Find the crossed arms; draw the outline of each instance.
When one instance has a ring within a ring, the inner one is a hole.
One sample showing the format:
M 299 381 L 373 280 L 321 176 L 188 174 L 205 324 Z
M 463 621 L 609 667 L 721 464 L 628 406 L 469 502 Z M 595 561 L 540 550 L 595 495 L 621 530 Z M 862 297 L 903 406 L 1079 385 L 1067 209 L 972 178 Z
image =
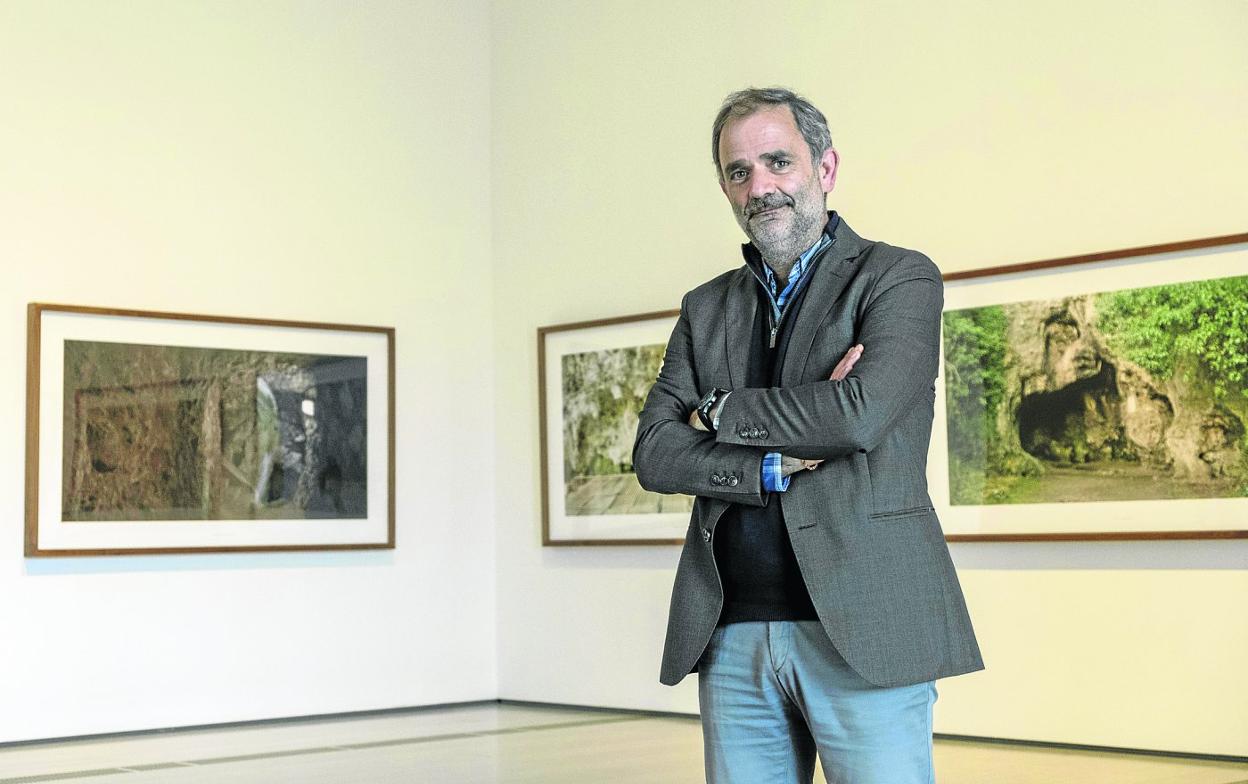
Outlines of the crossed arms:
M 760 506 L 765 502 L 761 481 L 762 456 L 769 451 L 808 461 L 821 461 L 873 449 L 934 380 L 938 364 L 942 282 L 937 268 L 921 254 L 907 253 L 885 270 L 863 296 L 856 318 L 858 345 L 872 347 L 853 358 L 854 349 L 845 355 L 829 379 L 790 387 L 734 389 L 721 407 L 719 431 L 711 433 L 690 425 L 690 415 L 704 391 L 697 388 L 687 296 L 666 351 L 663 368 L 641 411 L 633 462 L 641 485 L 652 491 L 708 496 L 735 503 Z M 838 379 L 836 370 L 847 374 Z

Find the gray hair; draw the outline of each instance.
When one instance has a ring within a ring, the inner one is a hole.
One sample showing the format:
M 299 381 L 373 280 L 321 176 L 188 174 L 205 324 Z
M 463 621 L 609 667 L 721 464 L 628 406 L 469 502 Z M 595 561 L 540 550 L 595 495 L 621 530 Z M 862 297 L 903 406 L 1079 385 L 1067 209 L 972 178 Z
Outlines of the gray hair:
M 712 153 L 717 175 L 723 177 L 718 146 L 723 129 L 729 119 L 745 117 L 765 108 L 783 105 L 789 108 L 799 131 L 807 143 L 812 155 L 812 161 L 817 164 L 824 152 L 832 147 L 830 132 L 825 116 L 806 99 L 783 87 L 749 88 L 729 94 L 724 100 L 714 121 L 712 133 Z

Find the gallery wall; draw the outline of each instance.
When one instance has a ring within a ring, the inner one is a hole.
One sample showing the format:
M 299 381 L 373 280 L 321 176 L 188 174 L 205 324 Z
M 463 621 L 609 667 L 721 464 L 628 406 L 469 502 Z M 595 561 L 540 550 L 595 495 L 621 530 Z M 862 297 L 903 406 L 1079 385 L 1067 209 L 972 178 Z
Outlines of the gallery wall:
M 336 2 L 103 4 L 67 1 L 0 4 L 0 261 L 0 342 L 12 380 L 0 393 L 0 424 L 11 436 L 0 450 L 0 628 L 4 629 L 0 741 L 501 698 L 695 712 L 695 682 L 664 689 L 656 677 L 677 548 L 540 548 L 535 330 L 542 325 L 675 307 L 683 291 L 737 263 L 738 233 L 712 180 L 706 128 L 722 94 L 746 84 L 792 83 L 826 109 L 845 162 L 832 203 L 861 234 L 924 249 L 947 271 L 1244 230 L 1246 7 L 1236 2 L 985 4 L 770 3 L 620 2 Z M 398 549 L 392 552 L 23 559 L 22 550 L 25 304 L 31 300 L 397 327 Z M 954 545 L 989 670 L 941 684 L 940 732 L 1248 755 L 1248 674 L 1241 665 L 1248 638 L 1248 542 Z
M 0 3 L 0 95 L 5 96 L 0 133 L 0 346 L 10 381 L 0 389 L 0 615 L 0 741 L 477 700 L 496 697 L 493 472 L 488 6 L 483 2 L 181 2 Z M 31 301 L 391 326 L 397 329 L 397 550 L 372 552 L 27 559 L 22 558 L 25 305 Z
M 499 686 L 502 698 L 686 712 L 697 711 L 695 678 L 669 690 L 656 682 L 677 547 L 541 548 L 536 328 L 546 325 L 675 308 L 689 288 L 739 263 L 739 232 L 714 181 L 708 127 L 723 94 L 746 85 L 792 84 L 826 110 L 843 163 L 831 203 L 861 235 L 925 250 L 945 272 L 1245 231 L 1248 124 L 1248 6 L 1237 2 L 956 3 L 784 2 L 767 4 L 709 2 L 529 3 L 506 0 L 493 8 L 494 353 L 496 366 Z M 952 545 L 989 669 L 941 683 L 935 728 L 943 733 L 1248 756 L 1248 670 L 1241 665 L 1248 629 L 1248 541 L 981 543 Z

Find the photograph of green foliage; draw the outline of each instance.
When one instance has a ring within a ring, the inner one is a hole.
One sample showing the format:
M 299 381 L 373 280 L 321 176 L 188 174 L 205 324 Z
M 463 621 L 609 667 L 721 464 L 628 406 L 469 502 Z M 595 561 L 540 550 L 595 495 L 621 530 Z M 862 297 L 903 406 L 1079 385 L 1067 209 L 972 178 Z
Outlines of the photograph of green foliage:
M 678 310 L 546 326 L 538 329 L 539 408 L 541 464 L 542 544 L 548 546 L 679 544 L 683 539 L 695 501 L 691 496 L 653 493 L 641 487 L 632 464 L 632 452 L 641 410 L 662 366 L 667 343 L 678 316 Z
M 949 498 L 952 506 L 1163 499 L 1240 498 L 1248 495 L 1248 275 L 1219 278 L 946 311 L 943 328 Z
M 367 361 L 365 357 L 288 354 L 271 352 L 71 340 L 64 343 L 62 519 L 67 522 L 367 518 Z
M 679 495 L 665 495 L 644 490 L 639 484 L 632 466 L 632 451 L 640 411 L 660 369 L 666 344 L 656 344 L 562 355 L 563 429 L 563 468 L 566 514 L 571 516 L 677 512 L 690 513 L 693 497 Z

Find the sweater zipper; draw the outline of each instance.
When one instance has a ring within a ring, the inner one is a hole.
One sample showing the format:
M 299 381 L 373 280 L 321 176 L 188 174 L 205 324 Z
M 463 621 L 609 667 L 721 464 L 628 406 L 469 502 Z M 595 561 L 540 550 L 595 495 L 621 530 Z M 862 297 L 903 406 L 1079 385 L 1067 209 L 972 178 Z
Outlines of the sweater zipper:
M 793 301 L 791 298 L 780 311 L 779 319 L 776 317 L 773 311 L 769 308 L 770 335 L 769 344 L 769 349 L 775 349 L 777 340 L 778 331 L 788 310 Z
M 769 348 L 775 349 L 778 331 L 784 315 L 788 308 L 787 307 L 782 310 L 778 320 L 773 311 L 769 306 L 768 313 L 770 327 Z M 770 298 L 770 292 L 767 282 L 762 278 L 750 267 L 751 272 L 763 288 Z
M 770 336 L 769 341 L 769 348 L 773 350 L 776 346 L 777 334 L 785 314 L 787 312 L 789 303 L 786 303 L 785 308 L 781 310 L 778 320 L 769 307 Z M 766 281 L 755 272 L 752 266 L 747 265 L 753 275 L 763 287 L 770 297 L 770 289 Z M 815 256 L 821 259 L 835 243 L 835 237 L 833 237 L 826 247 Z M 816 261 L 812 257 L 811 262 Z

